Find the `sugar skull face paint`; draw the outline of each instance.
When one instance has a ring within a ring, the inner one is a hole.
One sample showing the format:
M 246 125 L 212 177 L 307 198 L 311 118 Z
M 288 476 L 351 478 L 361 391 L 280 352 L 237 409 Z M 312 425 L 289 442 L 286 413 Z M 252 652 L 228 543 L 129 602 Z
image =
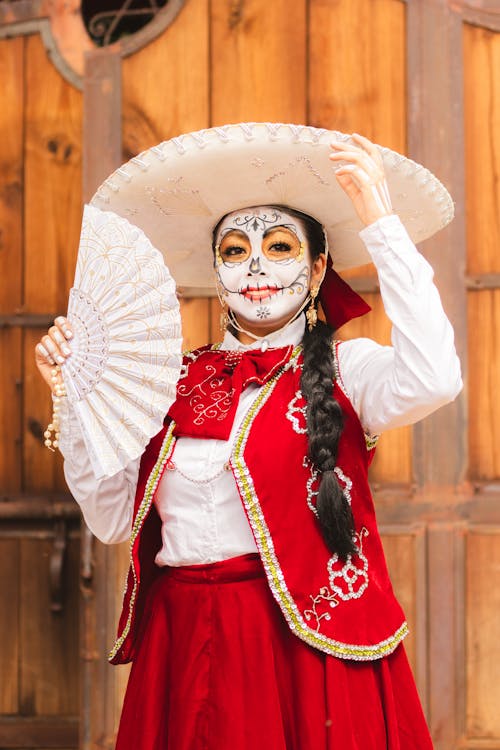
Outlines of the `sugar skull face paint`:
M 223 298 L 231 310 L 245 321 L 259 327 L 282 324 L 291 318 L 308 296 L 311 264 L 305 231 L 301 221 L 282 210 L 267 206 L 259 206 L 235 211 L 225 216 L 218 229 L 216 239 L 215 265 L 217 277 Z

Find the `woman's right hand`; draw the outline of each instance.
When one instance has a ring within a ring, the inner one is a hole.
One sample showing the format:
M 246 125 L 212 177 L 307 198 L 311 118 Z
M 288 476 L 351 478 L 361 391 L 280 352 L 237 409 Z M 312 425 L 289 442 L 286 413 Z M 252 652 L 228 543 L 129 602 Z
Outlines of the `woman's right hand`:
M 68 342 L 72 338 L 73 334 L 71 326 L 65 317 L 61 316 L 54 321 L 54 325 L 49 329 L 47 335 L 43 336 L 39 343 L 35 346 L 35 362 L 43 378 L 49 386 L 53 392 L 55 388 L 55 382 L 53 378 L 53 370 L 56 365 L 62 365 L 71 354 L 71 349 Z

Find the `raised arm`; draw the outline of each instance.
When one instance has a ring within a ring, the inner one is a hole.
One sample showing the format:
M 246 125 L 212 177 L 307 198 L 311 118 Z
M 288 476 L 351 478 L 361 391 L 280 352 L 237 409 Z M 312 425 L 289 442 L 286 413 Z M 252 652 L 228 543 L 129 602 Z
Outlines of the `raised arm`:
M 392 322 L 392 347 L 383 347 L 367 339 L 359 339 L 338 345 L 339 370 L 344 386 L 367 434 L 375 435 L 389 428 L 415 422 L 455 398 L 462 386 L 459 361 L 455 352 L 453 330 L 443 310 L 438 292 L 433 283 L 433 270 L 413 244 L 399 218 L 393 214 L 381 156 L 377 147 L 364 137 L 353 134 L 353 144 L 338 142 L 332 144 L 330 160 L 348 162 L 335 171 L 337 180 L 352 202 L 365 227 L 360 234 L 378 271 L 381 293 L 386 313 Z
M 398 217 L 393 215 L 381 218 L 360 233 L 378 271 L 381 294 L 386 312 L 392 323 L 391 339 L 392 346 L 383 347 L 369 339 L 356 339 L 339 343 L 338 349 L 339 368 L 344 387 L 366 432 L 371 435 L 376 435 L 387 429 L 415 422 L 455 398 L 462 388 L 459 361 L 455 351 L 453 330 L 443 310 L 438 291 L 434 284 L 432 267 L 416 249 Z

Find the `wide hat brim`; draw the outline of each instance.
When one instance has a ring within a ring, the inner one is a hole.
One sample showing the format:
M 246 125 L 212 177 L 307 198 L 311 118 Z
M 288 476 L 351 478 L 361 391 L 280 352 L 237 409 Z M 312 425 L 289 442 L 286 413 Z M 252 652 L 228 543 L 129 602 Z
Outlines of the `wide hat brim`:
M 162 252 L 168 267 L 180 290 L 188 294 L 214 294 L 213 260 L 211 250 L 212 230 L 222 216 L 234 210 L 257 205 L 276 204 L 288 206 L 313 216 L 325 227 L 335 270 L 343 270 L 369 262 L 370 258 L 358 234 L 363 227 L 349 199 L 337 183 L 329 156 L 331 140 L 351 141 L 348 134 L 306 126 L 271 123 L 242 123 L 188 133 L 164 142 L 145 151 L 120 167 L 99 188 L 90 203 L 102 210 L 115 212 L 143 230 L 154 246 Z M 382 155 L 394 211 L 399 215 L 415 244 L 426 239 L 451 222 L 454 213 L 453 202 L 447 190 L 429 170 L 400 154 L 378 145 Z

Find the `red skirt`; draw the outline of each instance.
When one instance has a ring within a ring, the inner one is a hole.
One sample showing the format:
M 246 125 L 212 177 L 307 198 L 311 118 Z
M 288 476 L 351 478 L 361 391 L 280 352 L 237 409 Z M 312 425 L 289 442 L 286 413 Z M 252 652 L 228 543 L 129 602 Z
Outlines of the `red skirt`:
M 384 659 L 367 662 L 346 661 L 326 655 L 305 644 L 290 631 L 268 587 L 258 555 L 246 555 L 218 563 L 166 569 L 152 587 L 141 627 L 140 646 L 130 674 L 116 746 L 117 750 L 432 750 L 432 744 L 403 646 Z

